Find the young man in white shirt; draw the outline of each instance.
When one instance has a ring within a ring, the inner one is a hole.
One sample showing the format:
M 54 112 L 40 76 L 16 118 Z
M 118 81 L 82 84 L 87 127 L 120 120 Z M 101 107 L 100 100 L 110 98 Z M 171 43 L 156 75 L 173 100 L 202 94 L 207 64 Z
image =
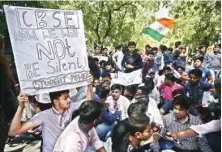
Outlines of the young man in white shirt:
M 117 84 L 113 84 L 115 85 L 112 85 L 111 90 L 111 97 L 110 95 L 107 99 L 107 103 L 109 104 L 109 110 L 111 113 L 115 113 L 115 112 L 118 108 L 122 112 L 121 117 L 122 120 L 128 117 L 127 110 L 130 104 L 130 101 L 125 97 L 121 95 L 122 90 L 121 85 Z
M 123 60 L 124 54 L 122 51 L 122 46 L 120 45 L 116 47 L 116 51 L 117 50 L 113 55 L 112 57 L 114 62 L 115 62 L 118 67 L 119 70 L 121 71 L 125 70 L 124 69 L 121 64 L 122 60 Z

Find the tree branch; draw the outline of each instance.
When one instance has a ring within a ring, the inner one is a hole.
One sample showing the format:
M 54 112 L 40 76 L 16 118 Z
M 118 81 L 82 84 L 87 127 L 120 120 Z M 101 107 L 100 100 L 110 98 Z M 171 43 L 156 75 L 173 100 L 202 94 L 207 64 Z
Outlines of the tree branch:
M 107 37 L 108 37 L 110 32 L 112 28 L 112 12 L 116 11 L 120 11 L 122 7 L 129 5 L 137 7 L 131 3 L 123 3 L 122 5 L 118 6 L 118 7 L 113 9 L 109 9 L 108 24 L 108 25 L 105 35 L 103 37 L 102 44 Z M 126 10 L 124 13 L 124 18 L 126 14 Z
M 113 11 L 120 11 L 122 7 L 126 6 L 127 5 L 136 6 L 131 3 L 124 3 L 118 7 L 113 9 Z
M 109 13 L 108 21 L 108 25 L 105 35 L 103 37 L 103 42 L 109 34 L 112 28 L 111 24 L 112 26 L 112 11 L 110 8 Z
M 97 15 L 98 19 L 97 21 L 96 28 L 94 29 L 94 33 L 95 32 L 98 39 L 98 43 L 101 44 L 101 38 L 99 32 L 99 28 L 101 20 L 101 18 L 103 10 L 104 7 L 99 7 L 103 9 L 100 9 L 100 12 L 98 16 Z M 104 5 L 104 1 L 102 1 L 101 5 L 103 6 Z

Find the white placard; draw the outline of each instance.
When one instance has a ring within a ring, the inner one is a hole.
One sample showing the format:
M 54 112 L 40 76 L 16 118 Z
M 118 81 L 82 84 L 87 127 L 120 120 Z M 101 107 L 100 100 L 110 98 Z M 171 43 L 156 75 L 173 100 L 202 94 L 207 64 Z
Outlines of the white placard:
M 21 88 L 23 92 L 31 95 L 68 89 L 82 86 L 87 84 L 87 76 L 89 71 L 85 40 L 83 18 L 82 11 L 60 10 L 34 8 L 11 6 L 6 6 L 5 4 L 4 8 L 14 56 Z
M 114 74 L 110 77 L 112 77 L 112 84 L 120 84 L 126 86 L 134 84 L 141 84 L 142 82 L 142 70 L 140 69 L 135 71 L 134 71 L 130 73 L 126 73 L 118 72 L 118 74 Z
M 104 56 L 93 56 L 93 58 L 95 58 L 99 59 L 99 62 L 103 60 L 106 61 L 108 61 L 108 57 Z
M 211 92 L 208 91 L 204 91 L 202 99 L 202 106 L 204 107 L 208 107 L 210 103 L 210 102 L 214 102 L 215 100 L 213 96 L 212 97 Z

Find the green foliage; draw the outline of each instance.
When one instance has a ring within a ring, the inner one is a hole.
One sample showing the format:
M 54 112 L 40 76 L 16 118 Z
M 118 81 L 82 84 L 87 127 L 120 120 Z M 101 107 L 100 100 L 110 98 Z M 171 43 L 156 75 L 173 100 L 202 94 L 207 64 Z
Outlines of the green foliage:
M 87 39 L 88 39 L 87 44 L 89 48 L 94 47 L 94 44 L 102 46 L 108 46 L 112 47 L 121 44 L 126 43 L 131 40 L 137 42 L 137 47 L 142 51 L 144 50 L 144 46 L 147 44 L 158 46 L 160 43 L 154 40 L 148 36 L 141 34 L 142 30 L 155 21 L 155 12 L 158 11 L 160 4 L 163 3 L 171 7 L 170 16 L 177 21 L 176 25 L 161 42 L 162 43 L 169 43 L 172 47 L 174 43 L 179 40 L 185 44 L 191 43 L 193 48 L 195 48 L 201 43 L 211 43 L 220 36 L 221 30 L 221 18 L 220 14 L 221 8 L 221 1 L 188 1 L 174 0 L 173 2 L 153 1 L 155 0 L 147 1 L 125 1 L 127 0 L 119 1 L 97 1 L 93 0 L 89 1 L 49 1 L 0 1 L 0 8 L 2 8 L 4 4 L 9 5 L 56 9 L 71 10 L 82 10 L 84 17 L 85 34 Z M 0 34 L 8 35 L 4 17 L 0 14 Z
M 221 2 L 219 1 L 188 1 L 174 0 L 171 4 L 171 9 L 170 16 L 175 19 L 176 19 L 177 23 L 173 30 L 168 33 L 167 37 L 163 38 L 166 40 L 172 45 L 176 41 L 180 40 L 181 41 L 186 45 L 190 43 L 192 44 L 193 49 L 194 49 L 199 46 L 197 45 L 203 44 L 203 43 L 208 45 L 213 43 L 214 41 L 220 37 L 221 29 Z
M 141 13 L 147 12 L 147 8 L 151 12 L 157 7 L 148 7 L 156 5 L 155 1 L 146 2 L 124 1 L 101 1 L 93 2 L 81 1 L 79 2 L 71 2 L 68 4 L 60 5 L 62 9 L 81 9 L 84 15 L 85 33 L 88 40 L 88 45 L 91 46 L 95 43 L 101 46 L 115 46 L 121 43 L 126 43 L 133 38 L 140 36 L 144 24 L 140 24 L 141 21 L 146 22 L 148 17 L 141 18 Z
M 0 1 L 0 10 L 3 11 L 3 6 L 5 5 L 20 6 L 35 7 L 41 8 L 44 6 L 42 6 L 40 1 Z M 6 47 L 11 47 L 9 36 L 7 29 L 6 20 L 4 15 L 2 11 L 0 14 L 0 35 L 4 35 L 6 40 Z
M 70 10 L 79 10 L 79 9 L 83 11 L 84 19 L 85 33 L 88 40 L 87 42 L 89 47 L 93 47 L 94 44 L 102 46 L 115 46 L 121 43 L 126 43 L 131 40 L 137 41 L 140 39 L 142 30 L 147 24 L 150 20 L 154 21 L 154 18 L 149 16 L 158 10 L 157 9 L 158 2 L 154 1 L 148 1 L 150 2 L 142 1 L 4 1 L 0 1 L 1 8 L 3 4 L 10 5 L 24 6 L 31 7 L 48 8 Z

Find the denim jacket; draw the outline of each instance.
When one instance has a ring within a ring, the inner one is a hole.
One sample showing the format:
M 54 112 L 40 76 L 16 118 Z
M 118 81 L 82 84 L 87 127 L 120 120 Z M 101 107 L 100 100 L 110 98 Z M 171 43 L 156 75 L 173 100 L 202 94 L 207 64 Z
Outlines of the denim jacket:
M 204 91 L 208 91 L 213 88 L 215 87 L 211 84 L 207 82 L 200 81 L 198 85 L 195 86 L 193 85 L 189 82 L 186 83 L 184 87 L 184 92 L 186 96 L 190 99 L 191 99 L 193 105 L 200 104 L 202 104 L 202 100 Z

